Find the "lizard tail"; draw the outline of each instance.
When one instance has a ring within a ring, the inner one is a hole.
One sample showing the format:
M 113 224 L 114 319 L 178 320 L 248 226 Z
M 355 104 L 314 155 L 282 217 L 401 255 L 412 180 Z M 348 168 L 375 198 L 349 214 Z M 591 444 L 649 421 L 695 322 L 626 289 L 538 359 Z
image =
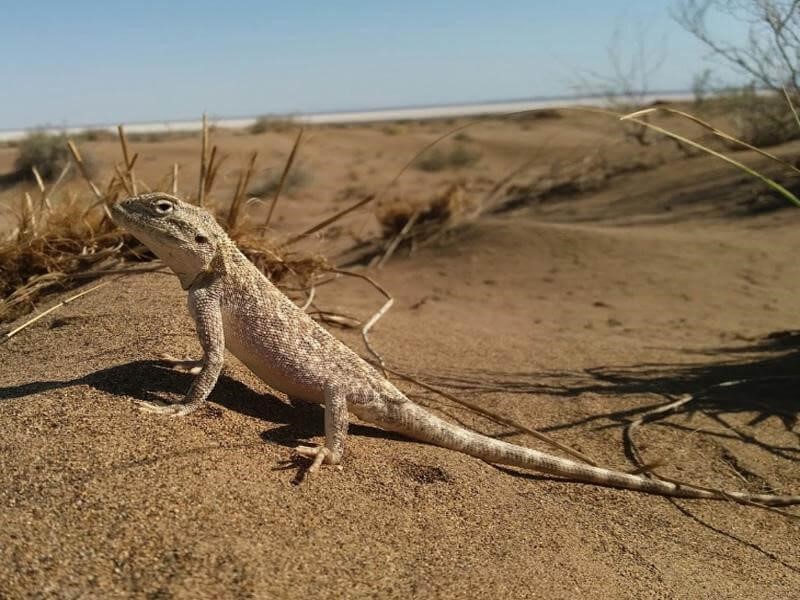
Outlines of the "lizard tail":
M 383 426 L 418 440 L 457 451 L 493 463 L 513 466 L 558 476 L 582 482 L 672 497 L 726 500 L 731 499 L 773 506 L 800 504 L 800 496 L 795 495 L 787 496 L 767 494 L 753 494 L 738 492 L 722 492 L 665 481 L 598 467 L 555 456 L 532 449 L 505 442 L 467 430 L 436 417 L 411 401 L 403 404 L 403 410 Z

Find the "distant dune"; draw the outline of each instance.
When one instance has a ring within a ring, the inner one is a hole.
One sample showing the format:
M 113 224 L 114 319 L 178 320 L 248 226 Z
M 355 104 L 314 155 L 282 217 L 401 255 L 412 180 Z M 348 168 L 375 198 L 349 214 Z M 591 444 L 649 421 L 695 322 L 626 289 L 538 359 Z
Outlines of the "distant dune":
M 605 96 L 575 96 L 571 97 L 556 97 L 474 103 L 341 111 L 268 115 L 277 118 L 295 120 L 302 123 L 325 124 L 413 120 L 457 117 L 486 114 L 500 114 L 528 110 L 585 105 L 597 106 L 607 104 L 608 100 Z M 199 131 L 202 127 L 202 120 L 155 121 L 125 124 L 129 133 L 157 133 L 181 131 Z M 116 124 L 93 124 L 64 127 L 47 126 L 13 130 L 0 130 L 0 141 L 12 141 L 23 137 L 33 129 L 54 133 L 76 134 L 89 130 L 105 129 L 112 132 L 116 132 Z M 639 101 L 644 104 L 660 100 L 682 101 L 691 99 L 693 94 L 686 92 L 657 92 L 642 96 Z M 214 125 L 233 129 L 249 127 L 257 121 L 257 117 L 211 118 Z

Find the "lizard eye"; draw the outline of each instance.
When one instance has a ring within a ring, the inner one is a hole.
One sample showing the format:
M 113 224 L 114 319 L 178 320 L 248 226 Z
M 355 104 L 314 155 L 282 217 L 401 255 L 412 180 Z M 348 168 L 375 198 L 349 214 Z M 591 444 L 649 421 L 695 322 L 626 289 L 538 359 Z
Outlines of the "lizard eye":
M 208 242 L 208 238 L 204 235 L 198 233 L 195 237 L 195 242 L 197 243 L 204 244 Z
M 156 212 L 163 215 L 169 214 L 173 209 L 173 203 L 169 201 L 165 200 L 158 200 L 154 205 Z

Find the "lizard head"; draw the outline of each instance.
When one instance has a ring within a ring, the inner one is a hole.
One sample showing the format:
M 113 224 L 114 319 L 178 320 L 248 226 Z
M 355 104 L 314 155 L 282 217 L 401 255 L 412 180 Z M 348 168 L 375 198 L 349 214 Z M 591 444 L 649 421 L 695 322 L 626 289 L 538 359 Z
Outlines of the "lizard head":
M 111 207 L 111 215 L 114 222 L 122 227 L 143 243 L 167 265 L 179 278 L 184 289 L 188 289 L 198 276 L 209 269 L 220 242 L 227 236 L 212 215 L 202 208 L 184 202 L 173 196 L 163 193 L 148 193 L 122 200 Z

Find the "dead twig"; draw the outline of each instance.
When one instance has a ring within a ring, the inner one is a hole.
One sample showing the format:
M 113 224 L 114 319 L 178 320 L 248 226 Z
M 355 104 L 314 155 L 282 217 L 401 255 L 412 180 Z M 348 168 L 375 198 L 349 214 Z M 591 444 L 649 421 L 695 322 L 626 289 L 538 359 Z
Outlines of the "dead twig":
M 122 149 L 125 169 L 125 172 L 128 178 L 132 195 L 137 195 L 137 186 L 133 169 L 133 166 L 137 157 L 136 155 L 131 159 L 128 149 L 128 141 L 122 124 L 118 124 L 118 135 Z
M 300 307 L 302 311 L 306 311 L 313 302 L 315 295 L 316 288 L 313 284 L 308 291 L 308 295 L 306 300 L 304 304 Z
M 205 203 L 206 191 L 205 187 L 208 156 L 208 147 L 209 135 L 207 114 L 203 112 L 202 121 L 202 137 L 200 170 L 198 186 L 198 205 L 203 207 Z
M 483 416 L 499 424 L 511 427 L 521 432 L 527 433 L 533 437 L 558 449 L 589 465 L 597 466 L 597 463 L 590 458 L 576 450 L 560 443 L 545 434 L 498 414 L 487 410 L 479 405 L 455 396 L 435 387 L 425 383 L 414 377 L 393 369 L 385 368 L 389 373 L 415 384 L 422 388 L 439 395 L 455 403 L 466 407 L 474 412 Z
M 646 466 L 634 438 L 633 434 L 642 424 L 654 421 L 674 412 L 701 397 L 711 389 L 739 385 L 755 381 L 755 379 L 743 379 L 727 381 L 707 387 L 695 395 L 685 394 L 676 400 L 657 407 L 642 414 L 636 419 L 628 423 L 623 432 L 624 439 L 631 456 L 640 468 L 645 470 L 645 475 L 681 486 L 709 492 L 737 503 L 753 506 L 764 509 L 795 519 L 800 519 L 800 516 L 784 510 L 742 498 L 732 496 L 724 490 L 683 481 L 656 473 L 654 466 Z M 758 380 L 775 379 L 774 377 L 758 378 Z M 787 377 L 777 377 L 782 380 Z
M 178 184 L 179 168 L 179 164 L 176 162 L 174 162 L 172 168 L 171 187 L 170 187 L 172 195 L 178 195 Z
M 237 226 L 241 208 L 244 199 L 245 193 L 254 170 L 254 166 L 258 155 L 258 151 L 254 151 L 251 156 L 245 171 L 239 175 L 236 187 L 229 211 L 227 222 L 227 228 L 229 233 L 233 233 Z
M 30 326 L 49 314 L 62 307 L 82 297 L 115 281 L 117 279 L 112 279 L 99 284 L 72 296 L 62 301 L 25 322 L 21 325 L 5 334 L 1 342 L 4 343 L 24 329 Z
M 382 268 L 392 255 L 402 240 L 408 233 L 414 225 L 420 216 L 421 212 L 419 211 L 414 212 L 398 233 L 389 244 L 384 254 L 377 263 L 377 268 Z
M 331 272 L 346 276 L 359 278 L 366 281 L 382 294 L 387 300 L 384 304 L 361 328 L 362 338 L 367 349 L 377 361 L 385 376 L 384 362 L 381 356 L 371 346 L 368 336 L 369 331 L 386 312 L 390 309 L 394 302 L 394 299 L 388 291 L 379 284 L 372 278 L 362 273 L 339 269 L 332 269 Z
M 326 227 L 348 214 L 373 201 L 375 197 L 374 195 L 370 195 L 348 207 L 329 218 L 327 218 L 301 233 L 291 237 L 285 243 L 286 246 L 291 245 L 304 238 L 309 236 Z
M 67 141 L 67 145 L 78 168 L 81 174 L 98 200 L 102 199 L 103 195 L 91 179 L 85 164 L 74 142 L 71 139 Z
M 286 163 L 270 206 L 262 228 L 266 229 L 271 221 L 273 213 L 285 184 L 289 172 L 293 164 L 304 132 L 304 128 L 301 128 L 298 133 L 293 146 Z

